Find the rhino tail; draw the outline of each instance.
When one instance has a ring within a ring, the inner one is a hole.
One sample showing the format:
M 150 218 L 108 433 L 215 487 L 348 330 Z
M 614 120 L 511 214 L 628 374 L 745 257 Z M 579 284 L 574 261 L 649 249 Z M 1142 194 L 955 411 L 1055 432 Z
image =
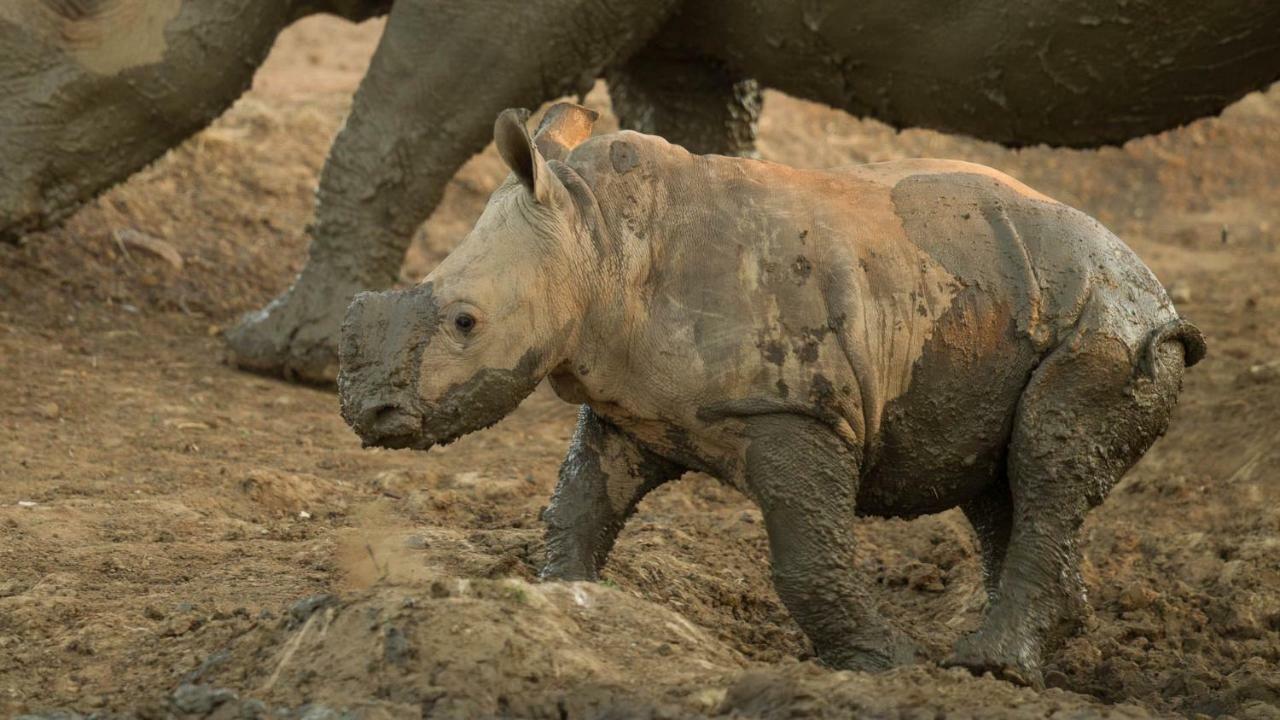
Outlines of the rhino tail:
M 1148 377 L 1154 379 L 1156 372 L 1158 350 L 1163 343 L 1170 340 L 1176 340 L 1182 343 L 1184 350 L 1184 367 L 1192 367 L 1203 359 L 1207 351 L 1207 346 L 1201 331 L 1193 324 L 1181 318 L 1174 318 L 1152 331 L 1147 338 L 1138 367 L 1139 371 Z

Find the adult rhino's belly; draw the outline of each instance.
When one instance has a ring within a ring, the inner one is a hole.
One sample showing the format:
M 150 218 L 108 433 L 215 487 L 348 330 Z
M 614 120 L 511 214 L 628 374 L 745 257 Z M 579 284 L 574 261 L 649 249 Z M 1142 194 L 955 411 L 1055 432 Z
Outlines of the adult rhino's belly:
M 858 496 L 858 514 L 907 517 L 943 511 L 971 499 L 988 485 L 1003 479 L 1004 460 L 1018 401 L 1039 358 L 1025 332 L 1019 331 L 1006 306 L 973 289 L 962 292 L 938 323 L 914 365 L 907 391 L 885 403 L 877 436 L 871 439 Z

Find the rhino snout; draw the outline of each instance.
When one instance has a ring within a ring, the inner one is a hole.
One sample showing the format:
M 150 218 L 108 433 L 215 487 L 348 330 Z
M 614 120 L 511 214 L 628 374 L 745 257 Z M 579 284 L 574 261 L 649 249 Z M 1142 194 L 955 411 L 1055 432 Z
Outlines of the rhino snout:
M 420 416 L 401 405 L 393 402 L 371 402 L 364 405 L 356 415 L 353 427 L 362 440 L 364 447 L 377 446 L 391 448 L 402 448 L 411 447 L 425 449 L 431 444 L 422 442 L 422 420 Z

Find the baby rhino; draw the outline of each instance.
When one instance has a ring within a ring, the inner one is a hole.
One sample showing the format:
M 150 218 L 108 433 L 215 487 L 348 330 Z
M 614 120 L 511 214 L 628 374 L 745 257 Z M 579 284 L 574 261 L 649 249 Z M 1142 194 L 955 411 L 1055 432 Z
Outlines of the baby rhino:
M 348 310 L 341 347 L 342 414 L 368 446 L 427 449 L 498 422 L 546 377 L 561 398 L 581 406 L 577 428 L 548 512 L 546 579 L 595 579 L 622 525 L 646 493 L 688 471 L 708 472 L 757 502 L 767 529 L 776 591 L 825 662 L 838 668 L 877 669 L 912 660 L 909 644 L 878 615 L 853 567 L 855 515 L 911 517 L 961 507 L 980 537 L 989 605 L 979 630 L 961 641 L 949 663 L 1039 685 L 1042 649 L 1051 630 L 1084 600 L 1076 538 L 1083 519 L 1167 427 L 1184 371 L 1206 352 L 1200 332 L 1179 317 L 1158 281 L 1131 250 L 1097 222 L 989 168 L 960 162 L 910 159 L 827 171 L 804 171 L 768 162 L 692 154 L 659 138 L 627 131 L 589 138 L 595 114 L 572 104 L 554 106 L 531 139 L 524 111 L 506 110 L 495 123 L 495 142 L 511 173 L 466 239 L 417 288 L 359 295 Z

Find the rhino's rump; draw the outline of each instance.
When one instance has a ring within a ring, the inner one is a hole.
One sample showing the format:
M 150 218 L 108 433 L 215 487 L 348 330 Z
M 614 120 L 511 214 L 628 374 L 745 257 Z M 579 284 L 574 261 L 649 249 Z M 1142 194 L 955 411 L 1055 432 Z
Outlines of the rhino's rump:
M 1010 306 L 971 286 L 954 296 L 950 309 L 937 322 L 912 368 L 907 391 L 888 399 L 881 408 L 877 431 L 868 441 L 859 496 L 859 512 L 875 515 L 911 516 L 944 510 L 968 499 L 999 478 L 1018 400 L 1042 353 L 1016 323 Z
M 960 172 L 911 174 L 898 181 L 892 191 L 893 202 L 907 239 L 950 272 L 960 288 L 945 311 L 930 320 L 930 335 L 912 365 L 909 383 L 897 395 L 884 397 L 874 436 L 869 438 L 860 502 L 862 511 L 873 514 L 910 515 L 938 511 L 962 502 L 1002 476 L 1006 451 L 1019 398 L 1038 362 L 1073 333 L 1104 333 L 1122 341 L 1136 362 L 1149 332 L 1175 316 L 1161 287 L 1147 268 L 1118 239 L 1090 217 L 1042 197 L 1031 195 L 993 175 Z

